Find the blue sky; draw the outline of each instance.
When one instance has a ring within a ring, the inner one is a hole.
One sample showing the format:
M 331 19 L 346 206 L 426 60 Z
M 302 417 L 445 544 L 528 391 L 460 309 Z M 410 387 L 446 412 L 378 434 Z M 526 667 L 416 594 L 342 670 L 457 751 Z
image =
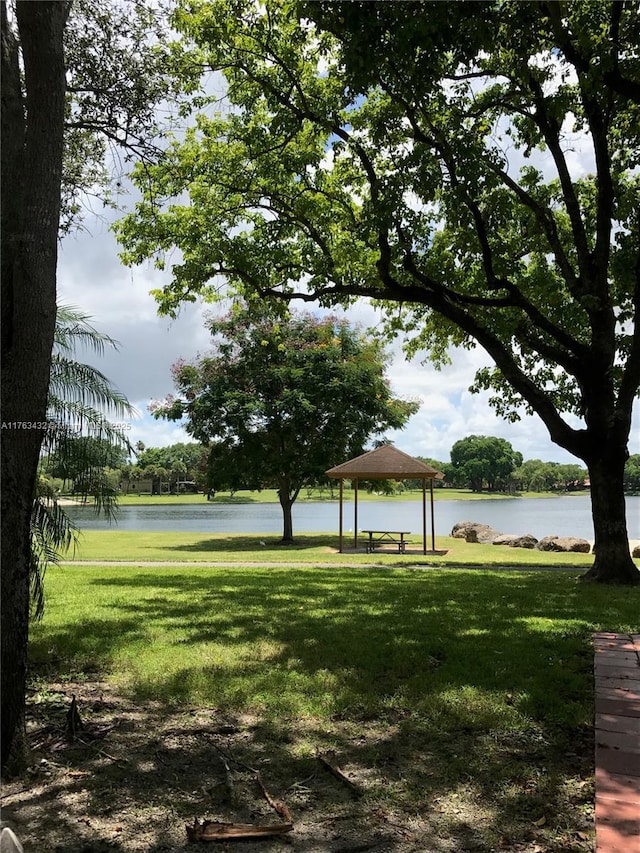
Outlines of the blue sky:
M 147 409 L 151 400 L 161 398 L 173 391 L 170 373 L 171 364 L 179 357 L 190 358 L 208 349 L 208 336 L 203 324 L 203 312 L 212 310 L 212 306 L 187 305 L 177 320 L 157 317 L 155 302 L 148 292 L 166 280 L 167 273 L 160 273 L 149 265 L 133 269 L 126 268 L 119 261 L 117 244 L 104 216 L 88 215 L 84 230 L 68 237 L 62 242 L 59 259 L 59 302 L 74 305 L 92 315 L 98 328 L 120 342 L 119 351 L 106 353 L 96 364 L 140 411 L 140 418 L 131 422 L 129 436 L 133 444 L 140 440 L 147 446 L 161 446 L 190 439 L 178 424 L 153 420 Z M 417 359 L 406 363 L 399 342 L 393 347 L 394 359 L 388 373 L 394 392 L 404 397 L 419 398 L 421 408 L 402 432 L 387 435 L 398 447 L 411 454 L 431 457 L 446 462 L 454 442 L 471 434 L 493 435 L 505 438 L 527 459 L 538 458 L 548 461 L 571 462 L 579 461 L 551 442 L 544 426 L 537 417 L 526 417 L 518 424 L 510 424 L 497 417 L 487 404 L 488 394 L 471 395 L 468 391 L 476 370 L 491 363 L 482 350 L 453 352 L 453 364 L 439 372 Z M 376 322 L 375 311 L 364 302 L 348 312 L 348 316 L 368 326 Z M 640 422 L 636 411 L 630 450 L 640 453 Z

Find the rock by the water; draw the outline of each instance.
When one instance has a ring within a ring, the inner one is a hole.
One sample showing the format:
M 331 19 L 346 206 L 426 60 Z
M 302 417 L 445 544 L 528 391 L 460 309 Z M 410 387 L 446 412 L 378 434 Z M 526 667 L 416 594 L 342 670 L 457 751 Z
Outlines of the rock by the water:
M 540 540 L 535 546 L 536 550 L 559 552 L 567 552 L 590 553 L 591 549 L 591 545 L 589 541 L 581 538 L 569 537 L 547 536 Z
M 640 558 L 640 545 L 637 545 L 633 548 L 632 553 L 632 557 L 635 558 Z
M 470 521 L 463 521 L 455 524 L 454 525 L 451 531 L 451 537 L 456 538 L 466 539 L 466 531 L 468 527 L 473 527 L 478 523 Z
M 511 547 L 534 549 L 545 551 L 591 553 L 591 543 L 585 539 L 574 537 L 547 536 L 540 540 L 531 534 L 505 534 L 498 531 L 486 524 L 472 521 L 457 522 L 453 527 L 450 535 L 455 538 L 460 538 L 472 543 L 501 545 Z M 633 553 L 633 557 L 640 557 L 640 546 L 637 546 Z
M 520 535 L 514 534 L 501 534 L 494 539 L 492 545 L 504 545 L 512 547 L 533 549 L 538 541 L 533 535 L 529 534 Z
M 485 524 L 474 522 L 459 522 L 452 529 L 451 536 L 455 538 L 463 538 L 468 542 L 486 544 L 491 544 L 497 536 L 501 536 L 500 532 Z
M 507 546 L 511 546 L 513 541 L 517 538 L 515 534 L 501 534 L 494 539 L 492 544 L 497 546 L 502 545 Z

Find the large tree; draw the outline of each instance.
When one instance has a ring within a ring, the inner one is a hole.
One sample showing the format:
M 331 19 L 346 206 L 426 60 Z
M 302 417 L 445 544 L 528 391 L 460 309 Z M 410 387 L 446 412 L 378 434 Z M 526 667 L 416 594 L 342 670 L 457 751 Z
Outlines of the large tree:
M 49 372 L 56 316 L 56 261 L 61 199 L 64 123 L 66 90 L 63 35 L 70 4 L 65 2 L 17 2 L 13 29 L 4 1 L 2 5 L 2 382 L 2 591 L 0 633 L 2 648 L 2 685 L 1 762 L 3 768 L 10 755 L 24 710 L 29 611 L 30 553 L 30 525 L 39 454 L 46 419 Z
M 638 4 L 588 0 L 579 2 L 393 3 L 307 3 L 241 0 L 189 1 L 174 16 L 193 69 L 224 73 L 229 103 L 222 107 L 204 93 L 193 125 L 153 166 L 138 170 L 136 180 L 144 198 L 119 231 L 128 264 L 154 257 L 164 269 L 164 253 L 178 247 L 170 281 L 156 294 L 161 310 L 170 313 L 199 294 L 214 294 L 222 280 L 245 293 L 337 303 L 365 295 L 387 305 L 390 330 L 408 334 L 414 352 L 424 350 L 435 363 L 446 361 L 451 345 L 484 347 L 496 366 L 477 375 L 476 388 L 494 389 L 492 403 L 500 414 L 514 421 L 525 410 L 542 418 L 553 441 L 584 461 L 589 471 L 596 549 L 589 578 L 607 582 L 638 583 L 640 575 L 629 554 L 623 485 L 633 404 L 640 382 L 640 227 L 638 210 L 639 30 Z
M 157 37 L 158 3 L 69 0 L 1 0 L 2 97 L 2 236 L 2 481 L 2 607 L 1 611 L 2 699 L 1 764 L 3 768 L 12 752 L 18 757 L 16 736 L 24 710 L 29 604 L 30 526 L 40 447 L 46 426 L 47 399 L 56 313 L 56 265 L 59 234 L 79 217 L 83 195 L 105 187 L 106 171 L 101 167 L 110 142 L 137 157 L 154 149 L 149 136 L 155 128 L 154 104 L 169 93 L 161 72 L 165 56 Z
M 143 472 L 143 477 L 152 468 L 160 467 L 169 471 L 170 475 L 169 487 L 177 490 L 179 481 L 191 481 L 203 486 L 208 457 L 208 449 L 199 443 L 177 443 L 164 447 L 153 447 L 144 449 L 138 454 L 137 465 Z
M 381 345 L 336 317 L 317 318 L 309 314 L 259 318 L 249 310 L 240 307 L 221 319 L 209 323 L 215 345 L 212 353 L 192 363 L 177 362 L 173 372 L 179 398 L 172 397 L 154 409 L 156 416 L 185 421 L 187 432 L 202 443 L 212 442 L 210 465 L 211 487 L 251 488 L 276 487 L 283 514 L 283 544 L 293 541 L 292 507 L 302 487 L 318 481 L 327 469 L 363 451 L 369 438 L 391 428 L 400 429 L 417 407 L 415 403 L 394 398 L 385 376 L 385 356 Z
M 471 435 L 454 443 L 451 449 L 451 463 L 455 472 L 456 481 L 462 481 L 475 492 L 481 492 L 485 483 L 488 491 L 493 491 L 499 488 L 504 489 L 508 486 L 510 475 L 522 464 L 523 458 L 521 453 L 517 452 L 507 440 L 498 437 Z

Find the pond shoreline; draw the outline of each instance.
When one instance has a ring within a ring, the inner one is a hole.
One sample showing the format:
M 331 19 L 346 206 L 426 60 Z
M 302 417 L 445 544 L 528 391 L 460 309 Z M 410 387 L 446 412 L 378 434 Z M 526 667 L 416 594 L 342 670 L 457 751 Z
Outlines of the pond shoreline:
M 165 506 L 229 506 L 252 505 L 257 503 L 280 505 L 277 496 L 272 489 L 262 492 L 242 492 L 232 495 L 220 494 L 211 500 L 207 500 L 205 494 L 189 495 L 180 495 L 166 494 L 159 495 L 141 494 L 132 494 L 120 495 L 117 500 L 118 506 L 154 507 Z M 446 494 L 441 494 L 442 490 L 434 490 L 434 503 L 466 501 L 489 502 L 508 500 L 522 500 L 578 498 L 589 496 L 589 490 L 562 492 L 490 493 L 486 492 L 478 493 L 457 490 L 446 490 Z M 415 490 L 388 495 L 362 491 L 358 495 L 359 502 L 422 502 L 422 490 Z M 300 495 L 295 504 L 339 505 L 339 497 L 336 493 L 335 497 L 321 496 L 311 497 Z M 66 495 L 57 499 L 59 506 L 91 506 L 91 499 Z M 345 491 L 344 499 L 345 505 L 353 503 L 355 492 Z M 639 497 L 631 494 L 626 497 Z
M 111 524 L 97 513 L 91 504 L 72 503 L 66 506 L 68 514 L 80 529 L 108 529 L 146 532 L 163 531 L 236 534 L 281 534 L 283 521 L 282 510 L 278 504 L 263 502 L 226 504 L 202 501 L 198 503 L 171 504 L 165 503 L 122 504 L 117 507 L 115 521 Z M 507 498 L 500 500 L 450 500 L 434 502 L 435 535 L 449 535 L 455 525 L 466 520 L 486 524 L 503 534 L 532 535 L 538 540 L 548 536 L 573 537 L 593 541 L 594 535 L 589 494 L 563 500 L 559 498 Z M 355 529 L 404 530 L 416 535 L 421 534 L 423 527 L 422 501 L 400 500 L 359 502 L 357 514 L 353 500 L 343 505 L 343 531 L 347 538 Z M 339 530 L 339 514 L 338 503 L 301 501 L 293 506 L 294 531 L 323 532 Z M 628 539 L 640 541 L 640 496 L 627 498 Z M 427 533 L 431 533 L 431 513 L 427 507 Z

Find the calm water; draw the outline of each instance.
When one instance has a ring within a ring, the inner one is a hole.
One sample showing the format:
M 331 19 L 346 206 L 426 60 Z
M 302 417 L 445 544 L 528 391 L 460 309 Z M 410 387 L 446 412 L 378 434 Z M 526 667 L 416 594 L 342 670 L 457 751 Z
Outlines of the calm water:
M 552 498 L 512 498 L 471 501 L 443 501 L 434 503 L 436 535 L 448 535 L 455 523 L 466 520 L 485 523 L 504 533 L 531 534 L 538 538 L 549 535 L 574 536 L 591 539 L 593 535 L 589 495 Z M 255 503 L 228 505 L 210 504 L 203 499 L 203 504 L 177 506 L 124 506 L 119 508 L 115 530 L 243 533 L 282 533 L 282 511 L 278 504 Z M 422 505 L 419 501 L 359 502 L 358 528 L 409 530 L 419 534 L 422 529 Z M 339 523 L 339 503 L 312 503 L 295 504 L 293 510 L 294 532 L 337 532 Z M 69 514 L 82 529 L 107 529 L 111 526 L 103 519 L 97 518 L 90 507 L 67 507 Z M 627 497 L 627 522 L 630 539 L 640 539 L 640 496 Z M 344 530 L 353 529 L 353 502 L 344 505 Z M 430 510 L 427 506 L 427 525 L 430 532 Z

